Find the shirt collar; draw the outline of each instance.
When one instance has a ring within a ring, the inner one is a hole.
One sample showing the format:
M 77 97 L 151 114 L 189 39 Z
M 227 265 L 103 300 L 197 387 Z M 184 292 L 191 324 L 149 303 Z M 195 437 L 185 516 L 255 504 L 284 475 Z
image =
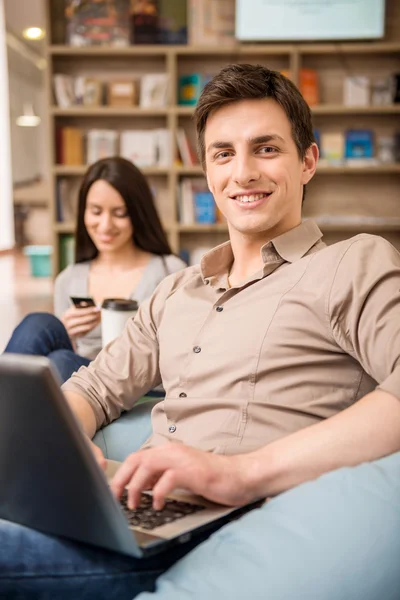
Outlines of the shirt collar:
M 263 256 L 264 249 L 272 244 L 277 252 L 285 261 L 293 263 L 306 255 L 311 248 L 322 238 L 322 234 L 318 226 L 314 221 L 309 219 L 304 221 L 298 226 L 273 239 L 260 250 Z
M 322 238 L 322 234 L 316 223 L 311 220 L 306 220 L 293 229 L 280 235 L 264 245 L 261 249 L 261 253 L 265 267 L 268 263 L 275 262 L 280 258 L 287 262 L 294 262 L 302 257 Z M 204 283 L 213 283 L 228 273 L 234 259 L 230 241 L 228 241 L 216 247 L 204 254 L 201 260 L 200 267 L 202 278 Z

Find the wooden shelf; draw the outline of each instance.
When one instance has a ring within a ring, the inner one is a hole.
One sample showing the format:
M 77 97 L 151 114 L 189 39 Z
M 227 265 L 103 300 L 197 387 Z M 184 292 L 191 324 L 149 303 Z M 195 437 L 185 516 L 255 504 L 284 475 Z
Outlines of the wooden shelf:
M 126 47 L 107 47 L 103 46 L 81 47 L 76 47 L 64 45 L 49 45 L 48 54 L 55 56 L 100 56 L 114 57 L 135 56 L 198 55 L 263 55 L 280 55 L 296 53 L 305 54 L 338 54 L 342 52 L 348 54 L 385 54 L 400 53 L 400 42 L 372 42 L 336 43 L 315 43 L 305 44 L 299 43 L 295 44 L 275 43 L 268 44 L 262 43 L 257 44 L 251 43 L 237 43 L 220 46 L 170 45 L 134 45 Z
M 400 53 L 400 42 L 379 42 L 371 41 L 371 42 L 323 43 L 298 44 L 297 49 L 300 54 L 337 54 L 341 53 L 352 54 L 385 54 Z
M 323 232 L 334 232 L 338 231 L 371 233 L 376 232 L 400 232 L 400 219 L 396 218 L 386 218 L 388 219 L 380 218 L 367 220 L 363 217 L 360 217 L 360 221 L 347 221 L 344 219 L 339 218 L 336 220 L 332 219 L 332 223 L 316 217 L 308 217 L 314 220 Z
M 76 106 L 68 108 L 60 108 L 53 105 L 50 110 L 51 114 L 55 116 L 66 117 L 125 117 L 123 116 L 132 117 L 136 116 L 141 117 L 149 116 L 158 117 L 156 116 L 165 117 L 170 112 L 167 107 L 161 108 L 145 108 L 136 106 L 128 107 L 118 107 L 106 106 L 90 107 Z
M 188 225 L 178 224 L 177 228 L 179 232 L 184 233 L 211 233 L 224 232 L 228 232 L 228 228 L 226 224 L 194 224 Z
M 398 164 L 383 164 L 379 165 L 353 166 L 324 166 L 326 165 L 317 166 L 316 174 L 343 175 L 361 175 L 369 176 L 379 174 L 400 174 L 400 163 Z
M 69 222 L 56 222 L 54 225 L 54 231 L 59 234 L 71 234 L 75 232 L 75 223 Z
M 66 109 L 55 106 L 50 107 L 50 113 L 55 116 L 62 117 L 143 117 L 147 116 L 160 117 L 164 117 L 169 115 L 186 116 L 192 116 L 195 110 L 194 106 L 177 106 L 158 108 L 143 108 L 139 106 L 125 107 L 118 107 L 106 106 L 92 107 L 74 106 Z M 314 115 L 386 115 L 400 114 L 400 104 L 368 106 L 351 106 L 322 104 L 310 107 Z
M 61 44 L 47 45 L 47 66 L 46 77 L 50 149 L 49 156 L 55 157 L 55 131 L 60 125 L 76 126 L 85 131 L 92 128 L 135 129 L 145 126 L 164 127 L 170 131 L 173 149 L 173 159 L 178 156 L 177 133 L 179 127 L 184 127 L 189 140 L 193 141 L 193 115 L 196 107 L 176 104 L 179 75 L 193 72 L 208 73 L 218 69 L 224 64 L 237 62 L 262 63 L 279 70 L 289 69 L 294 82 L 298 84 L 301 68 L 315 68 L 319 75 L 321 99 L 331 102 L 310 107 L 319 131 L 343 130 L 351 126 L 374 130 L 377 136 L 389 136 L 396 131 L 400 113 L 400 104 L 360 106 L 346 106 L 342 104 L 344 77 L 349 74 L 364 74 L 372 77 L 400 72 L 400 41 L 398 16 L 400 12 L 396 7 L 394 19 L 392 11 L 386 34 L 392 41 L 261 43 L 236 42 L 221 46 L 175 45 L 133 45 L 125 48 L 101 46 L 73 47 Z M 325 232 L 351 233 L 364 231 L 400 233 L 400 219 L 384 219 L 379 215 L 396 214 L 400 188 L 400 163 L 352 167 L 345 164 L 338 167 L 321 163 L 317 169 L 315 183 L 311 184 L 305 208 L 320 214 L 320 227 Z M 53 78 L 55 72 L 75 76 L 91 76 L 106 82 L 114 77 L 123 79 L 136 78 L 145 73 L 156 73 L 161 71 L 168 75 L 171 85 L 168 105 L 160 108 L 98 106 L 90 107 L 79 105 L 64 109 L 54 105 Z M 202 234 L 228 234 L 227 224 L 204 225 L 200 224 L 184 225 L 175 221 L 177 210 L 177 189 L 182 177 L 204 177 L 202 165 L 186 166 L 175 162 L 166 168 L 152 167 L 141 169 L 146 176 L 157 178 L 154 182 L 160 202 L 160 213 L 174 251 L 178 253 L 185 241 L 191 248 Z M 89 165 L 66 166 L 52 163 L 49 167 L 51 178 L 49 186 L 51 212 L 55 220 L 57 179 L 61 177 L 83 177 Z M 75 223 L 53 223 L 54 248 L 53 264 L 57 273 L 60 235 L 74 233 Z M 376 220 L 357 222 L 357 215 L 347 218 L 344 210 L 376 216 Z M 44 0 L 49 17 L 53 4 L 52 0 Z M 77 181 L 71 180 L 68 184 L 75 194 Z M 48 33 L 47 40 L 51 40 L 51 19 L 48 19 Z
M 400 104 L 382 105 L 358 106 L 332 105 L 325 104 L 311 106 L 311 110 L 314 115 L 363 115 L 400 114 Z
M 54 175 L 63 176 L 81 176 L 85 174 L 89 166 L 90 165 L 55 165 L 52 170 Z M 140 169 L 145 175 L 152 176 L 165 176 L 169 174 L 170 170 L 169 168 L 153 167 L 144 167 Z

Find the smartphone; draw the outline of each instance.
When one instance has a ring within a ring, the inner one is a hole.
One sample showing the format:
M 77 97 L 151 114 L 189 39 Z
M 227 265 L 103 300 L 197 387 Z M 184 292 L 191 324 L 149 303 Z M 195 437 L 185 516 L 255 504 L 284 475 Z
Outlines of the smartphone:
M 70 298 L 74 305 L 78 308 L 84 308 L 97 306 L 96 305 L 94 301 L 93 298 L 89 297 L 73 297 L 71 296 Z

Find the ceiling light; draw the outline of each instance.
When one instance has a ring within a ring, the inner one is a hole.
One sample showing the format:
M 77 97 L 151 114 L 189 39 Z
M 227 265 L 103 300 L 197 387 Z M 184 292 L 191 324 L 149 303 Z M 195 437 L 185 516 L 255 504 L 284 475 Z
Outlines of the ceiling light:
M 34 113 L 33 104 L 27 103 L 23 107 L 23 114 L 16 119 L 16 125 L 23 127 L 35 127 L 39 125 L 41 121 L 40 117 Z
M 30 27 L 25 29 L 22 33 L 24 38 L 25 38 L 29 40 L 40 40 L 44 38 L 45 36 L 45 32 L 42 28 L 38 27 Z

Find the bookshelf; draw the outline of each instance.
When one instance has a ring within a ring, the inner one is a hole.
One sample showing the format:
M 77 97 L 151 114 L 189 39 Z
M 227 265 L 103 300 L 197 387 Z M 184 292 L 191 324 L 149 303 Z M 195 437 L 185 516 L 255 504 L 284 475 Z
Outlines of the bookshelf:
M 170 132 L 173 143 L 171 166 L 142 168 L 155 192 L 156 203 L 174 252 L 215 245 L 227 239 L 226 224 L 183 224 L 179 222 L 177 190 L 182 178 L 203 176 L 200 165 L 186 166 L 178 164 L 177 129 L 183 128 L 189 141 L 194 145 L 193 106 L 178 106 L 177 85 L 180 75 L 195 72 L 211 75 L 228 63 L 239 62 L 262 63 L 272 69 L 290 71 L 292 80 L 298 84 L 301 68 L 316 69 L 319 79 L 320 103 L 312 107 L 315 127 L 329 131 L 362 128 L 372 129 L 378 135 L 390 135 L 400 130 L 400 104 L 357 106 L 345 106 L 342 102 L 344 77 L 349 74 L 364 74 L 374 77 L 400 72 L 400 21 L 400 4 L 393 0 L 387 0 L 387 32 L 384 41 L 340 43 L 246 44 L 234 43 L 220 46 L 150 45 L 123 47 L 71 47 L 60 43 L 60 27 L 55 25 L 54 3 L 50 0 L 45 0 L 47 16 L 47 68 L 46 79 L 48 110 L 48 126 L 51 162 L 49 169 L 51 181 L 50 206 L 53 235 L 53 274 L 60 269 L 60 238 L 75 231 L 73 221 L 57 222 L 56 193 L 57 181 L 61 178 L 69 180 L 76 186 L 87 169 L 86 165 L 63 165 L 56 162 L 55 134 L 57 128 L 63 125 L 88 129 L 102 128 L 115 130 L 165 128 Z M 400 162 L 355 167 L 320 165 L 314 178 L 308 187 L 304 208 L 306 217 L 314 217 L 330 242 L 364 231 L 384 235 L 400 249 Z M 75 77 L 80 75 L 104 79 L 136 78 L 148 73 L 167 73 L 169 80 L 168 101 L 166 107 L 156 108 L 97 106 L 93 107 L 75 106 L 60 108 L 56 103 L 53 88 L 53 74 L 62 73 Z

